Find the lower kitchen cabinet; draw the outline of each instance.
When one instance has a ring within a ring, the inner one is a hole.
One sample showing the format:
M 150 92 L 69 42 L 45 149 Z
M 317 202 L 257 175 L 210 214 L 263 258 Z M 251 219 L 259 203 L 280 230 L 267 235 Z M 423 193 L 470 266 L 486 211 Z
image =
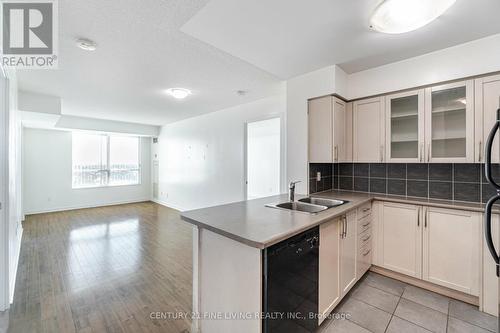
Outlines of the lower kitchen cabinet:
M 421 206 L 403 204 L 386 202 L 382 202 L 379 207 L 378 234 L 377 248 L 378 252 L 378 264 L 383 267 L 391 270 L 417 278 L 421 277 L 422 240 L 421 223 Z
M 481 251 L 481 214 L 475 212 L 387 202 L 377 202 L 379 212 L 375 224 L 378 229 L 374 240 L 377 254 L 374 264 L 393 271 L 420 279 L 474 296 L 478 296 L 480 291 Z
M 319 269 L 319 286 L 318 290 L 319 294 L 318 310 L 319 314 L 319 325 L 322 321 L 328 315 L 353 286 L 357 280 L 356 262 L 357 260 L 357 230 L 356 209 L 345 215 L 320 225 Z
M 423 279 L 427 281 L 475 296 L 479 296 L 480 276 L 480 270 L 481 218 L 479 213 L 430 207 L 425 207 L 423 238 Z
M 341 298 L 340 289 L 340 232 L 343 221 L 343 217 L 320 225 L 319 269 L 319 315 L 319 325 L 322 322 L 324 317 L 337 305 Z
M 357 238 L 357 228 L 356 211 L 354 210 L 347 213 L 345 217 L 344 230 L 343 236 L 340 240 L 340 287 L 342 296 L 346 294 L 356 282 L 356 270 Z

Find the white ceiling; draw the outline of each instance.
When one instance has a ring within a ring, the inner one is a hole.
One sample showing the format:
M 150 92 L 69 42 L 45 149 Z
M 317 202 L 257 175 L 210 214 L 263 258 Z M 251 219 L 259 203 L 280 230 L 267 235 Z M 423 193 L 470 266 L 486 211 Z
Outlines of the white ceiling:
M 427 26 L 416 31 L 400 35 L 390 35 L 378 33 L 369 29 L 369 18 L 381 0 L 316 0 L 312 1 L 290 0 L 212 0 L 182 27 L 183 31 L 197 38 L 284 79 L 330 65 L 337 64 L 349 73 L 355 72 L 423 54 L 490 35 L 500 33 L 500 0 L 459 0 L 442 16 Z
M 127 0 L 87 0 L 83 1 L 59 1 L 59 70 L 44 70 L 18 71 L 19 86 L 23 90 L 58 96 L 62 97 L 62 114 L 160 125 L 247 102 L 279 93 L 283 86 L 276 77 L 241 60 L 180 32 L 179 28 L 205 4 L 208 0 L 151 0 L 147 1 Z M 165 94 L 163 90 L 178 86 L 192 89 L 193 95 L 181 101 L 173 99 Z M 98 44 L 96 52 L 86 52 L 76 47 L 74 41 L 78 37 L 90 38 Z M 235 90 L 249 90 L 246 96 L 236 95 Z

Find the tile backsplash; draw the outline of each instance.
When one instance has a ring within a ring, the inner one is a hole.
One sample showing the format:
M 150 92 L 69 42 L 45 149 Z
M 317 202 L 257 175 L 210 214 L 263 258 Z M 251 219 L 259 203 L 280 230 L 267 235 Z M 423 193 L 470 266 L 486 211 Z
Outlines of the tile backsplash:
M 401 163 L 337 163 L 333 164 L 327 163 L 311 163 L 309 169 L 309 189 L 311 194 L 332 189 L 336 189 L 416 197 L 474 202 L 485 202 L 495 193 L 494 189 L 488 184 L 484 176 L 484 164 L 453 164 L 449 163 L 439 164 L 411 163 L 407 164 Z M 494 165 L 492 169 L 494 178 L 500 179 L 500 165 Z M 321 172 L 321 181 L 316 181 L 317 172 Z

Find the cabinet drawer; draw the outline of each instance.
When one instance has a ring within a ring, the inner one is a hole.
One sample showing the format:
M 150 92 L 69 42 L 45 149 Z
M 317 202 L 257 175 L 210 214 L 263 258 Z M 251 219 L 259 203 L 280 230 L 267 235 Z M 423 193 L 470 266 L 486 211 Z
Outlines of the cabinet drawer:
M 371 227 L 368 227 L 365 231 L 359 234 L 358 235 L 358 244 L 359 244 L 358 248 L 362 248 L 370 241 L 372 236 L 372 232 Z
M 358 220 L 366 217 L 367 216 L 371 215 L 372 208 L 371 207 L 371 202 L 368 203 L 363 205 L 357 209 L 357 212 Z
M 358 250 L 357 271 L 358 277 L 360 277 L 370 268 L 372 261 L 372 248 L 371 239 L 367 241 L 367 243 L 363 247 Z
M 372 222 L 371 215 L 358 220 L 358 234 L 360 234 L 364 232 L 369 228 L 371 227 L 371 220 Z

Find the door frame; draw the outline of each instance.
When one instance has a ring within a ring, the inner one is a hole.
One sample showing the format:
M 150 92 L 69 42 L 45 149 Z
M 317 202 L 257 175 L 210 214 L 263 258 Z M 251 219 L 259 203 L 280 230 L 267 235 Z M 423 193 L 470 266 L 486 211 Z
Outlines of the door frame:
M 243 196 L 244 200 L 248 200 L 248 142 L 247 138 L 248 134 L 248 126 L 250 123 L 268 120 L 278 118 L 280 119 L 280 183 L 279 187 L 280 189 L 280 193 L 284 193 L 284 185 L 286 182 L 286 142 L 285 121 L 283 113 L 272 113 L 265 116 L 248 119 L 244 122 L 243 145 L 244 156 L 243 161 Z
M 9 224 L 8 201 L 8 146 L 9 132 L 8 128 L 9 120 L 9 109 L 8 92 L 9 86 L 6 74 L 0 65 L 0 101 L 4 101 L 0 103 L 0 133 L 4 133 L 0 137 L 0 201 L 1 205 L 0 212 L 0 311 L 6 310 L 10 307 L 9 296 Z

